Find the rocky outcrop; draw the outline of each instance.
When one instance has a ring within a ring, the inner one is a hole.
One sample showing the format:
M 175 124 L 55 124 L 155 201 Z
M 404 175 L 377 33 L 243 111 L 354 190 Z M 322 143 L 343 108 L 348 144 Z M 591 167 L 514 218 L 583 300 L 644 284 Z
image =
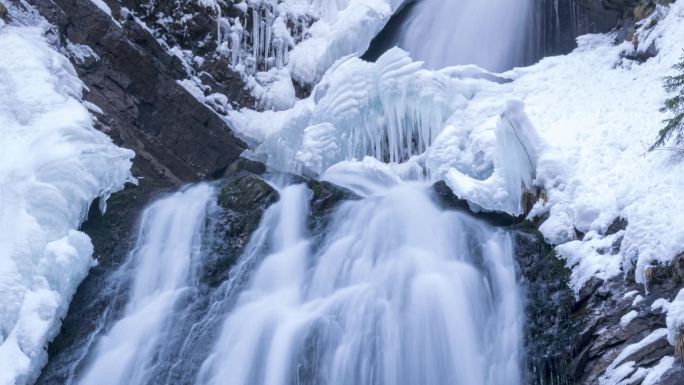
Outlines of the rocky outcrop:
M 220 240 L 216 245 L 203 267 L 203 281 L 211 287 L 216 287 L 227 278 L 231 268 L 241 254 L 250 237 L 258 227 L 263 212 L 267 207 L 276 202 L 279 198 L 278 192 L 256 175 L 248 173 L 242 173 L 231 178 L 220 190 L 218 196 L 218 204 L 221 208 L 217 224 L 214 229 L 215 237 Z
M 682 282 L 676 266 L 661 266 L 652 268 L 648 290 L 630 279 L 618 277 L 605 281 L 593 277 L 576 296 L 567 285 L 570 273 L 551 247 L 545 244 L 542 237 L 531 227 L 523 226 L 516 238 L 517 256 L 527 300 L 526 307 L 527 326 L 525 335 L 528 367 L 526 384 L 589 385 L 605 384 L 605 376 L 615 367 L 630 361 L 635 362 L 624 379 L 636 373 L 639 368 L 647 369 L 656 366 L 665 356 L 674 356 L 673 348 L 664 337 L 644 345 L 623 359 L 615 362 L 618 355 L 631 345 L 636 344 L 655 331 L 665 328 L 665 315 L 662 308 L 652 305 L 661 298 L 670 300 L 677 294 Z M 672 385 L 684 383 L 684 365 L 679 360 L 654 385 Z M 643 378 L 636 378 L 628 384 L 639 384 Z
M 525 333 L 526 351 L 526 384 L 550 384 L 565 385 L 574 384 L 572 361 L 573 352 L 569 347 L 575 342 L 579 329 L 578 321 L 572 317 L 577 301 L 567 284 L 571 272 L 555 254 L 552 248 L 545 243 L 541 235 L 530 227 L 523 227 L 515 233 L 516 255 L 525 295 L 526 323 Z
M 223 170 L 238 159 L 246 145 L 236 137 L 226 121 L 184 89 L 176 80 L 187 78 L 186 68 L 178 57 L 170 55 L 145 26 L 132 18 L 116 21 L 92 2 L 75 0 L 31 0 L 33 4 L 48 21 L 56 25 L 61 43 L 69 53 L 80 77 L 88 88 L 84 98 L 102 110 L 98 117 L 99 128 L 111 136 L 117 144 L 133 149 L 136 153 L 134 174 L 165 179 L 178 183 L 222 175 Z M 243 86 L 238 77 L 225 80 L 232 87 L 242 91 Z M 233 96 L 240 98 L 239 92 Z

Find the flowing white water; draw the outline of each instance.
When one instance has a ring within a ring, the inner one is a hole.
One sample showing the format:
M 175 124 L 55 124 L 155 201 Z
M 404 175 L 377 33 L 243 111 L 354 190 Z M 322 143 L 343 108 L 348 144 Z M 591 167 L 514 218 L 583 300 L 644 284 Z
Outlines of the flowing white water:
M 128 262 L 133 264 L 134 279 L 123 317 L 100 339 L 79 383 L 83 385 L 131 385 L 149 383 L 150 363 L 158 346 L 163 343 L 164 332 L 171 328 L 173 321 L 170 317 L 175 304 L 191 283 L 193 273 L 201 262 L 201 241 L 203 228 L 214 190 L 206 184 L 199 184 L 155 202 L 143 212 L 137 243 Z
M 476 64 L 490 71 L 499 72 L 507 70 L 524 62 L 532 19 L 534 3 L 532 0 L 417 0 L 418 2 L 407 24 L 401 28 L 398 45 L 409 52 L 414 59 L 425 61 L 428 66 L 436 69 L 452 65 L 467 64 Z
M 273 241 L 270 247 L 263 248 L 253 275 L 224 322 L 219 336 L 196 381 L 197 385 L 349 385 L 385 384 L 390 385 L 514 385 L 520 383 L 521 308 L 514 271 L 512 241 L 507 233 L 489 227 L 463 214 L 438 209 L 423 184 L 403 183 L 390 188 L 382 194 L 344 203 L 335 213 L 326 231 L 314 238 L 305 231 L 310 191 L 300 184 L 281 190 L 281 200 L 265 218 L 259 231 L 270 231 Z M 241 263 L 254 263 L 255 255 L 248 253 Z
M 292 185 L 280 189 L 280 201 L 267 210 L 227 280 L 218 287 L 209 287 L 200 279 L 209 251 L 201 245 L 226 239 L 205 226 L 215 195 L 211 187 L 200 183 L 154 203 L 144 212 L 138 242 L 128 262 L 134 267 L 129 299 L 122 316 L 98 341 L 76 383 L 85 385 L 520 385 L 523 310 L 514 267 L 514 248 L 511 234 L 454 211 L 445 211 L 435 203 L 427 183 L 385 179 L 372 163 L 367 172 L 353 167 L 328 168 L 328 179 L 355 189 L 363 199 L 343 202 L 328 218 L 318 218 L 313 229 L 309 208 L 312 193 L 305 185 Z M 526 38 L 523 32 L 532 0 L 421 0 L 407 28 L 403 29 L 400 45 L 433 67 L 474 63 L 491 70 L 503 70 L 517 64 Z M 368 154 L 400 163 L 424 148 L 442 125 L 441 104 L 432 96 L 427 105 L 434 114 L 398 113 L 418 99 L 404 96 L 396 109 L 387 97 L 377 115 L 391 118 L 388 133 L 373 131 L 350 151 L 352 157 Z M 321 114 L 327 119 L 346 107 L 350 101 L 331 93 Z M 501 154 L 501 167 L 514 171 L 521 162 L 523 151 Z M 352 114 L 340 114 L 347 118 L 334 126 L 349 133 L 363 121 Z M 385 67 L 413 78 L 397 68 L 416 67 L 398 55 Z M 528 168 L 504 174 L 517 189 Z M 418 82 L 416 90 L 425 91 L 425 83 Z M 378 84 L 379 95 L 388 88 Z M 420 179 L 419 171 L 407 179 Z

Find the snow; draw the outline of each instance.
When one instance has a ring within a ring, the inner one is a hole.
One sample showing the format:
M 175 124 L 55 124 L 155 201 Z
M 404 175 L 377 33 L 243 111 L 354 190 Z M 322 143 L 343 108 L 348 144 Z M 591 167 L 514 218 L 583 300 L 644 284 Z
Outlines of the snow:
M 562 154 L 543 154 L 540 160 L 538 179 L 546 191 L 548 202 L 539 204 L 535 214 L 550 213 L 548 224 L 541 229 L 545 236 L 556 243 L 562 243 L 571 227 L 585 233 L 594 231 L 602 235 L 614 220 L 621 217 L 628 221 L 619 253 L 614 255 L 601 252 L 605 244 L 591 240 L 572 241 L 560 247 L 561 255 L 568 257 L 574 268 L 572 285 L 577 291 L 593 275 L 608 278 L 624 273 L 635 265 L 637 282 L 644 282 L 643 268 L 650 263 L 668 263 L 679 252 L 684 240 L 684 218 L 676 214 L 684 209 L 684 203 L 678 197 L 684 185 L 680 176 L 684 165 L 671 161 L 671 154 L 665 151 L 645 152 L 661 127 L 664 115 L 658 111 L 666 95 L 661 86 L 663 76 L 671 73 L 671 66 L 678 61 L 684 39 L 684 3 L 672 3 L 670 13 L 651 30 L 640 33 L 660 37 L 655 43 L 659 52 L 658 56 L 640 64 L 621 58 L 621 54 L 632 49 L 629 42 L 618 46 L 611 45 L 611 36 L 593 35 L 580 38 L 580 48 L 565 57 L 548 58 L 535 66 L 511 71 L 513 92 L 525 96 L 526 112 L 542 137 L 552 143 Z M 556 173 L 558 158 L 563 160 L 563 173 Z
M 663 338 L 667 336 L 667 329 L 657 329 L 641 340 L 624 348 L 606 369 L 605 373 L 599 379 L 599 385 L 607 385 L 622 384 L 621 380 L 626 378 L 635 371 L 635 361 L 625 361 L 628 357 Z M 632 379 L 636 379 L 636 376 L 641 378 L 651 376 L 650 382 L 658 379 L 664 372 L 668 370 L 666 357 L 664 357 L 658 365 L 650 369 L 644 368 L 638 368 Z M 631 382 L 623 382 L 626 384 Z
M 308 30 L 310 37 L 295 47 L 290 54 L 290 61 L 289 66 L 293 80 L 302 84 L 314 85 L 325 72 L 337 59 L 352 54 L 359 56 L 364 53 L 373 37 L 380 31 L 391 15 L 392 9 L 386 0 L 348 0 L 348 4 L 341 10 L 337 12 L 326 11 L 323 18 L 312 25 Z M 334 13 L 334 17 L 330 16 Z
M 620 326 L 625 327 L 633 320 L 638 317 L 638 313 L 636 310 L 632 310 L 621 317 L 620 322 Z
M 107 15 L 112 16 L 112 14 L 111 10 L 107 4 L 102 0 L 91 0 L 91 2 L 97 6 L 100 9 L 107 14 Z
M 651 369 L 645 377 L 641 385 L 653 385 L 657 384 L 662 375 L 672 368 L 675 363 L 675 358 L 671 356 L 664 356 L 659 362 L 656 366 Z
M 288 71 L 283 69 L 274 68 L 266 72 L 257 73 L 254 78 L 247 80 L 247 86 L 255 97 L 260 108 L 266 110 L 273 110 L 278 111 L 292 108 L 296 100 L 294 87 Z
M 676 297 L 669 306 L 666 319 L 668 335 L 668 341 L 671 345 L 675 345 L 676 338 L 684 331 L 684 289 L 681 289 Z
M 109 6 L 102 0 L 89 0 L 101 10 L 108 15 L 117 26 L 121 27 L 121 24 L 113 17 L 112 12 Z
M 71 298 L 92 264 L 92 246 L 88 236 L 77 230 L 93 200 L 98 197 L 105 198 L 131 180 L 130 170 L 133 153 L 115 146 L 108 137 L 93 128 L 93 118 L 81 101 L 82 84 L 68 60 L 50 47 L 45 40 L 43 27 L 0 25 L 0 51 L 12 54 L 0 55 L 0 170 L 0 294 L 0 385 L 22 385 L 33 381 L 47 360 L 46 345 L 57 333 Z
M 89 46 L 80 44 L 76 44 L 70 41 L 67 41 L 66 49 L 70 57 L 76 62 L 81 64 L 85 63 L 87 59 L 92 58 L 96 61 L 100 60 L 99 56 L 92 50 Z
M 661 313 L 667 313 L 671 304 L 670 302 L 663 298 L 659 298 L 653 302 L 650 309 L 653 312 L 660 310 Z

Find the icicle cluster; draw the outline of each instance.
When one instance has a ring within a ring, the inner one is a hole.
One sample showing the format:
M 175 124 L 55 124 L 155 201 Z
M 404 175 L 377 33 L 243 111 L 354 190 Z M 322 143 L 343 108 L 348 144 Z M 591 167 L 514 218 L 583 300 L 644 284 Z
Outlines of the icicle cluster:
M 251 0 L 245 3 L 236 4 L 232 6 L 241 8 L 242 17 L 226 17 L 222 16 L 220 5 L 216 5 L 218 31 L 217 36 L 217 50 L 229 58 L 231 65 L 242 68 L 248 73 L 252 74 L 261 71 L 267 71 L 273 68 L 282 69 L 288 62 L 289 51 L 304 38 L 306 27 L 313 21 L 313 16 L 305 9 L 287 8 L 282 0 Z
M 366 154 L 385 161 L 398 163 L 425 151 L 440 132 L 444 121 L 449 115 L 445 82 L 433 73 L 422 70 L 422 62 L 413 62 L 406 52 L 395 48 L 384 55 L 374 64 L 351 60 L 343 64 L 324 81 L 324 86 L 316 96 L 319 100 L 313 116 L 313 124 L 327 122 L 336 127 L 340 142 L 342 159 L 362 159 Z
M 453 111 L 453 102 L 459 100 L 460 93 L 451 89 L 451 82 L 447 77 L 437 72 L 423 70 L 421 62 L 413 62 L 405 51 L 396 48 L 387 52 L 375 63 L 370 63 L 354 58 L 340 63 L 325 75 L 314 91 L 312 96 L 281 116 L 274 116 L 266 121 L 261 121 L 262 117 L 253 116 L 250 125 L 281 125 L 278 134 L 269 137 L 254 151 L 268 158 L 263 160 L 277 169 L 318 174 L 337 162 L 371 156 L 384 162 L 401 163 L 416 155 L 422 154 L 433 142 L 442 130 L 445 121 Z

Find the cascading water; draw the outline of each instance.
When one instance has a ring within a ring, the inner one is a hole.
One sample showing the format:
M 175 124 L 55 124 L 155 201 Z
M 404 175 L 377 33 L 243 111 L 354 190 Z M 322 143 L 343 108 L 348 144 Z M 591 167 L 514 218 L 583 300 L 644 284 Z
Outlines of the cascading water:
M 176 193 L 151 205 L 143 213 L 138 239 L 129 259 L 134 278 L 123 317 L 115 323 L 108 332 L 99 339 L 82 376 L 76 383 L 83 385 L 145 384 L 152 381 L 154 359 L 163 344 L 166 332 L 171 329 L 174 321 L 171 316 L 177 303 L 187 292 L 197 278 L 195 274 L 202 262 L 201 245 L 204 224 L 213 194 L 212 188 L 204 183 Z
M 521 382 L 521 304 L 516 282 L 511 235 L 462 213 L 442 210 L 431 195 L 428 183 L 405 182 L 377 187 L 377 181 L 358 179 L 359 191 L 376 191 L 362 199 L 343 202 L 321 228 L 309 228 L 309 202 L 313 193 L 304 185 L 291 185 L 280 190 L 280 201 L 268 209 L 228 280 L 203 298 L 207 304 L 199 309 L 191 302 L 201 301 L 199 276 L 209 254 L 206 241 L 211 238 L 210 214 L 218 209 L 211 202 L 215 195 L 207 184 L 188 188 L 152 204 L 144 213 L 138 241 L 125 270 L 134 275 L 127 304 L 121 317 L 103 334 L 86 358 L 85 370 L 73 377 L 71 383 L 117 385 L 168 384 L 221 385 L 311 385 L 334 384 L 515 385 Z
M 500 72 L 525 63 L 528 54 L 530 35 L 534 30 L 531 26 L 535 3 L 531 0 L 417 0 L 406 22 L 400 28 L 396 44 L 410 52 L 414 59 L 425 61 L 427 66 L 434 68 L 463 64 L 475 64 L 493 72 Z
M 344 203 L 334 214 L 329 226 L 320 233 L 307 234 L 306 225 L 309 191 L 302 184 L 283 189 L 277 211 L 263 222 L 262 229 L 271 229 L 273 242 L 264 249 L 249 283 L 241 293 L 223 323 L 220 335 L 199 372 L 196 384 L 207 385 L 382 384 L 465 385 L 514 385 L 519 383 L 521 312 L 513 264 L 511 238 L 503 231 L 495 230 L 462 214 L 440 210 L 433 202 L 424 185 L 407 183 L 390 188 L 382 194 Z M 254 254 L 240 263 L 253 263 Z
M 370 114 L 357 114 L 357 105 L 342 98 L 350 93 L 318 90 L 320 108 L 314 115 L 320 122 L 314 134 L 343 129 L 345 141 L 332 163 L 372 154 L 365 171 L 341 162 L 338 170 L 321 160 L 321 176 L 353 189 L 360 198 L 344 201 L 330 214 L 312 221 L 310 202 L 313 192 L 303 184 L 285 185 L 279 190 L 280 200 L 268 208 L 227 278 L 213 287 L 202 280 L 213 257 L 215 243 L 226 239 L 213 237 L 218 208 L 213 187 L 205 184 L 195 185 L 154 203 L 144 212 L 137 244 L 121 274 L 131 271 L 129 298 L 121 316 L 97 338 L 93 349 L 83 346 L 84 364 L 70 376 L 71 383 L 83 385 L 519 385 L 522 381 L 522 303 L 516 280 L 512 237 L 507 231 L 489 226 L 463 213 L 440 208 L 423 171 L 407 172 L 401 178 L 384 178 L 377 166 L 383 160 L 399 163 L 423 152 L 441 128 L 447 101 L 423 91 L 429 86 L 449 91 L 445 81 L 413 76 L 420 67 L 397 52 L 378 62 L 383 83 L 377 83 L 367 102 L 376 107 Z M 412 54 L 436 67 L 448 64 L 475 63 L 494 71 L 515 66 L 522 36 L 515 35 L 528 14 L 529 1 L 479 0 L 446 1 L 422 0 L 400 41 Z M 415 81 L 408 94 L 392 81 L 401 75 Z M 501 173 L 517 188 L 523 173 Z M 369 86 L 366 77 L 346 87 L 354 90 Z M 360 123 L 372 121 L 384 129 L 372 130 Z M 500 167 L 511 167 L 509 159 L 501 155 Z M 503 117 L 516 117 L 514 108 Z M 336 84 L 333 75 L 326 82 Z

